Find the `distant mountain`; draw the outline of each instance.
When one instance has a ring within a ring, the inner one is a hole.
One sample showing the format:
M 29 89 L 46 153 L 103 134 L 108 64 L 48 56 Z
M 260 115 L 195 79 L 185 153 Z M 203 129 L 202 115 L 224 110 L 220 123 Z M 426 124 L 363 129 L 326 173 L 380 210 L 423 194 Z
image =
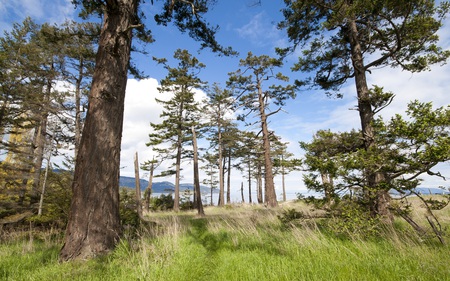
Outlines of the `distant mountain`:
M 420 193 L 424 195 L 442 194 L 450 194 L 450 192 L 447 190 L 439 188 L 428 188 L 418 187 L 420 188 L 415 188 L 415 191 Z M 396 190 L 391 190 L 390 193 L 394 195 L 399 195 L 399 192 L 395 191 Z
M 174 192 L 175 186 L 172 182 L 164 181 L 162 182 L 153 182 L 152 187 L 152 193 L 169 193 Z M 119 186 L 131 188 L 135 189 L 135 178 L 131 177 L 120 176 L 119 181 Z M 180 186 L 180 191 L 189 190 L 194 190 L 193 184 L 181 183 Z M 146 189 L 148 185 L 148 181 L 140 178 L 140 185 L 142 192 Z M 210 188 L 205 186 L 200 186 L 202 193 L 210 192 Z

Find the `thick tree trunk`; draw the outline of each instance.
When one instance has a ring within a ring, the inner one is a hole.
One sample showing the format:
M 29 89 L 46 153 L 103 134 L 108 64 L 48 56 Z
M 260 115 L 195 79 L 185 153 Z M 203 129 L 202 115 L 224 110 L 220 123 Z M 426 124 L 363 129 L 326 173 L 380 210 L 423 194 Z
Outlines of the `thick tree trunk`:
M 119 216 L 119 178 L 120 152 L 123 122 L 124 103 L 132 37 L 132 20 L 137 14 L 138 0 L 122 0 L 120 1 L 108 1 L 103 15 L 103 22 L 90 95 L 88 112 L 76 161 L 73 186 L 73 195 L 65 238 L 65 242 L 60 254 L 60 260 L 86 259 L 106 253 L 113 249 L 121 236 L 121 228 Z
M 349 22 L 348 30 L 352 56 L 352 61 L 355 73 L 355 82 L 358 100 L 358 108 L 360 117 L 364 143 L 366 151 L 367 150 L 373 149 L 376 145 L 374 137 L 374 130 L 372 124 L 374 117 L 374 113 L 371 104 L 368 85 L 367 87 L 366 70 L 364 64 L 361 46 L 358 37 L 358 31 L 355 19 Z M 369 201 L 369 207 L 373 215 L 378 215 L 385 218 L 389 218 L 391 216 L 389 210 L 390 197 L 388 192 L 379 189 L 379 185 L 385 180 L 384 176 L 370 168 L 366 168 L 367 186 L 365 193 Z

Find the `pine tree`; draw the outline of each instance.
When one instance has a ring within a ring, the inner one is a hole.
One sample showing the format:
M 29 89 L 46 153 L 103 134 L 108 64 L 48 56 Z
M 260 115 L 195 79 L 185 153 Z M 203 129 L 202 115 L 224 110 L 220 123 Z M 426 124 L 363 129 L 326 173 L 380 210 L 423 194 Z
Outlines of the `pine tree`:
M 169 160 L 176 159 L 171 169 L 162 174 L 166 176 L 175 174 L 175 187 L 174 210 L 179 212 L 179 205 L 180 195 L 179 188 L 181 173 L 181 165 L 182 159 L 187 158 L 192 159 L 192 150 L 185 147 L 192 142 L 192 133 L 191 128 L 197 126 L 199 118 L 199 103 L 194 100 L 194 90 L 202 88 L 206 84 L 197 77 L 197 73 L 205 66 L 185 50 L 178 49 L 175 53 L 174 56 L 179 62 L 177 67 L 170 67 L 167 63 L 167 59 L 155 59 L 165 67 L 168 71 L 168 75 L 161 81 L 161 85 L 158 89 L 160 93 L 173 96 L 167 101 L 160 99 L 156 99 L 157 102 L 163 105 L 163 111 L 161 115 L 161 123 L 150 123 L 153 131 L 149 136 L 151 140 L 146 144 L 152 147 L 158 153 L 161 160 Z
M 282 61 L 264 55 L 260 56 L 254 56 L 250 51 L 246 58 L 240 60 L 240 65 L 242 69 L 230 74 L 228 86 L 232 88 L 239 105 L 248 111 L 247 116 L 252 113 L 256 112 L 261 129 L 264 155 L 265 195 L 265 202 L 271 207 L 277 206 L 277 202 L 273 178 L 270 137 L 271 133 L 268 127 L 268 117 L 279 112 L 287 99 L 295 97 L 295 86 L 291 85 L 274 85 L 267 87 L 262 84 L 271 78 L 283 83 L 288 82 L 288 78 L 280 73 L 274 74 L 274 69 L 282 66 Z M 270 106 L 271 102 L 278 108 L 271 111 Z M 248 72 L 249 76 L 245 76 Z

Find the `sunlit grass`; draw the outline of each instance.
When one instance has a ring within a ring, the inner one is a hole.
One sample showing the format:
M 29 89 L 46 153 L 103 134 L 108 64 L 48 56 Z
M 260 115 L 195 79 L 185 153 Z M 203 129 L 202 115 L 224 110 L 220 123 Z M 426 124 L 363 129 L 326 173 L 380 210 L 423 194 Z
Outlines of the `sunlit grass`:
M 317 224 L 311 223 L 292 228 L 283 226 L 277 216 L 281 214 L 281 209 L 272 210 L 256 206 L 232 206 L 223 208 L 206 208 L 206 218 L 197 218 L 194 212 L 176 214 L 171 212 L 150 214 L 150 218 L 154 223 L 150 228 L 140 230 L 138 237 L 129 238 L 125 237 L 110 255 L 84 262 L 58 263 L 58 255 L 62 239 L 48 239 L 27 234 L 0 244 L 0 280 L 214 280 L 381 280 L 450 280 L 450 268 L 448 264 L 450 253 L 450 247 L 434 243 L 425 243 L 415 237 L 407 226 L 400 222 L 388 238 L 360 239 L 342 239 L 319 230 Z M 305 212 L 310 211 L 305 205 L 291 204 L 285 208 L 297 208 Z M 444 209 L 439 215 L 448 214 L 448 210 Z

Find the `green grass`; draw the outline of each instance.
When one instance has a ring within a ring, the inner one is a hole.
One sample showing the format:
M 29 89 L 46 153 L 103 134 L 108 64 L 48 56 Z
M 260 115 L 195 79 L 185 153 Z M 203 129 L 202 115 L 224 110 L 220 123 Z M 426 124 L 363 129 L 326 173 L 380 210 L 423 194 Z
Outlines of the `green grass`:
M 123 240 L 110 255 L 84 262 L 80 261 L 64 263 L 58 263 L 58 254 L 61 244 L 61 239 L 30 238 L 26 235 L 0 244 L 0 280 L 191 280 L 258 280 L 450 280 L 450 246 L 436 243 L 425 243 L 401 232 L 388 238 L 362 239 L 341 239 L 317 230 L 314 225 L 292 228 L 283 227 L 277 217 L 282 210 L 273 211 L 255 207 L 238 207 L 222 209 L 206 209 L 207 218 L 196 218 L 194 213 L 176 215 L 172 213 L 160 213 L 151 216 L 159 227 L 141 231 L 139 238 Z

